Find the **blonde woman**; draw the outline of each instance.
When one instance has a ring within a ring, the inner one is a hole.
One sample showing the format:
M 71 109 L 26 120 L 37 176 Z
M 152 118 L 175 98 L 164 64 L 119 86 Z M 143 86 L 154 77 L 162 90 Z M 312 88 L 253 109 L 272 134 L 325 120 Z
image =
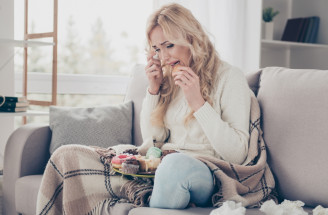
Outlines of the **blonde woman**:
M 237 164 L 242 164 L 248 154 L 249 128 L 251 96 L 249 88 L 243 73 L 220 59 L 212 43 L 200 24 L 189 10 L 177 4 L 170 4 L 159 9 L 148 19 L 147 34 L 149 49 L 145 71 L 149 81 L 149 86 L 143 103 L 141 115 L 141 129 L 144 142 L 140 149 L 144 151 L 149 147 L 149 142 L 166 142 L 161 148 L 165 150 L 175 150 L 182 153 L 170 154 L 164 157 L 156 172 L 153 191 L 150 202 L 150 207 L 183 209 L 191 202 L 199 206 L 207 206 L 215 189 L 211 171 L 204 163 L 193 157 L 204 155 L 220 159 Z
M 67 145 L 59 147 L 51 156 L 45 170 L 38 195 L 37 204 L 37 214 L 103 214 L 103 211 L 110 211 L 110 207 L 119 202 L 130 202 L 137 206 L 182 209 L 193 203 L 197 206 L 219 206 L 224 200 L 233 200 L 241 203 L 245 206 L 256 205 L 269 196 L 274 186 L 274 180 L 270 170 L 267 166 L 265 148 L 259 123 L 260 113 L 257 101 L 249 88 L 242 72 L 219 59 L 213 45 L 199 23 L 187 9 L 177 4 L 171 4 L 161 8 L 150 17 L 147 29 L 147 35 L 149 46 L 148 62 L 145 71 L 150 83 L 143 103 L 141 115 L 141 128 L 144 142 L 137 150 L 142 154 L 153 144 L 161 145 L 162 150 L 174 150 L 180 152 L 167 155 L 162 159 L 155 174 L 154 184 L 150 181 L 127 178 L 111 171 L 111 159 L 127 149 L 136 149 L 133 145 L 118 145 L 105 149 L 79 145 Z

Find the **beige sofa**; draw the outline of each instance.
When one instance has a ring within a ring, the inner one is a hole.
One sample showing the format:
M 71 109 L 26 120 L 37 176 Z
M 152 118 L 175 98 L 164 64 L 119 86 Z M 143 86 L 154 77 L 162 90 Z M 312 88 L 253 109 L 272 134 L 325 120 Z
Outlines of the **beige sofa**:
M 249 85 L 256 94 L 260 103 L 262 114 L 262 125 L 269 155 L 268 161 L 276 178 L 278 195 L 281 199 L 298 200 L 305 202 L 308 211 L 319 204 L 328 208 L 328 91 L 328 70 L 298 70 L 274 67 L 269 67 L 247 75 Z M 49 156 L 48 150 L 51 137 L 51 132 L 48 125 L 39 125 L 29 124 L 17 129 L 11 136 L 8 141 L 5 152 L 4 175 L 3 187 L 5 214 L 10 215 L 19 213 L 31 215 L 35 213 L 36 198 L 43 171 Z M 146 91 L 147 81 L 143 71 L 143 65 L 134 67 L 134 75 L 127 93 L 126 100 L 134 100 L 134 116 L 133 125 L 134 144 L 140 145 L 142 141 L 139 124 L 139 114 L 142 100 Z M 183 210 L 171 210 L 147 208 L 133 208 L 131 204 L 117 204 L 114 208 L 103 208 L 103 214 L 110 214 L 149 215 L 172 214 L 176 215 L 209 214 L 213 208 L 190 208 Z M 246 214 L 262 214 L 258 209 L 248 209 Z

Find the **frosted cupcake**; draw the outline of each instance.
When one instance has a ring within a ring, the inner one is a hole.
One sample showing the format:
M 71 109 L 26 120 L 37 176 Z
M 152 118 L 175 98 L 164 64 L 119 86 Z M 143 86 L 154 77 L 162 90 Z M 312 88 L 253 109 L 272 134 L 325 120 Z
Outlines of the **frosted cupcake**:
M 160 158 L 162 154 L 161 148 L 160 150 L 158 147 L 152 147 L 150 148 L 149 148 L 146 154 L 146 159 L 150 158 L 151 157 L 156 158 Z
M 139 161 L 135 159 L 131 158 L 130 159 L 126 159 L 122 164 L 121 171 L 126 174 L 134 174 L 138 173 L 139 169 Z

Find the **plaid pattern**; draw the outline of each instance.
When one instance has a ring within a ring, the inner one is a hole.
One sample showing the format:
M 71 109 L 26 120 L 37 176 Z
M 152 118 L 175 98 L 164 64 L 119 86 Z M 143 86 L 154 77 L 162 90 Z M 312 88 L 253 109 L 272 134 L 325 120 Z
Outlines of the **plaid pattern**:
M 240 202 L 245 206 L 253 207 L 258 206 L 263 201 L 267 199 L 276 199 L 272 191 L 274 190 L 275 184 L 273 175 L 266 161 L 267 159 L 266 149 L 264 141 L 262 137 L 262 131 L 260 127 L 260 108 L 257 99 L 254 94 L 252 94 L 251 103 L 250 124 L 250 128 L 249 130 L 250 134 L 249 149 L 247 157 L 243 164 L 239 165 L 230 163 L 219 159 L 214 159 L 210 157 L 199 156 L 197 158 L 207 164 L 213 173 L 216 180 L 218 191 L 213 195 L 212 200 L 214 206 L 220 206 L 224 201 L 229 200 Z
M 37 206 L 37 214 L 43 215 L 47 214 L 51 215 L 60 214 L 76 215 L 91 214 L 100 214 L 98 210 L 105 204 L 113 205 L 117 202 L 127 202 L 120 193 L 121 186 L 129 180 L 119 176 L 113 175 L 110 170 L 110 166 L 104 162 L 94 148 L 80 145 L 67 145 L 57 149 L 49 161 L 45 170 L 44 175 L 38 195 Z
M 126 149 L 136 146 L 123 145 L 106 149 L 97 148 L 78 145 L 67 145 L 61 147 L 55 151 L 47 165 L 38 195 L 37 214 L 43 215 L 47 214 L 51 215 L 60 214 L 78 215 L 87 214 L 100 214 L 101 208 L 105 205 L 109 206 L 113 205 L 117 202 L 132 202 L 136 206 L 147 206 L 149 201 L 152 189 L 152 182 L 139 180 L 129 180 L 123 177 L 114 175 L 110 170 L 110 161 L 116 151 L 117 155 Z M 275 184 L 273 176 L 266 162 L 267 157 L 266 150 L 260 126 L 260 107 L 254 94 L 251 101 L 250 128 L 250 136 L 248 156 L 242 165 L 233 164 L 222 160 L 203 156 L 196 157 L 203 162 L 210 168 L 213 173 L 217 187 L 217 192 L 213 194 L 212 201 L 214 206 L 220 206 L 224 201 L 229 200 L 240 202 L 245 206 L 258 206 L 261 202 L 270 198 L 276 199 L 272 194 Z

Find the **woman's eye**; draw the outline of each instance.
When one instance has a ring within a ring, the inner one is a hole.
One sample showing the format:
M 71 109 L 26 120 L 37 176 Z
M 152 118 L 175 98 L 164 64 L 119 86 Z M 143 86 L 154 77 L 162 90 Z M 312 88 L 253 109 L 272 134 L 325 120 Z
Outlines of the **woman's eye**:
M 155 49 L 155 52 L 159 52 L 161 50 L 159 49 Z
M 174 47 L 174 44 L 171 44 L 167 46 L 167 48 L 171 48 Z

